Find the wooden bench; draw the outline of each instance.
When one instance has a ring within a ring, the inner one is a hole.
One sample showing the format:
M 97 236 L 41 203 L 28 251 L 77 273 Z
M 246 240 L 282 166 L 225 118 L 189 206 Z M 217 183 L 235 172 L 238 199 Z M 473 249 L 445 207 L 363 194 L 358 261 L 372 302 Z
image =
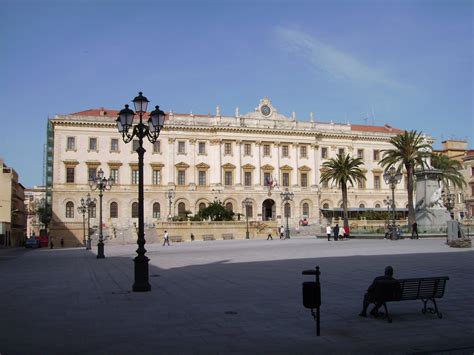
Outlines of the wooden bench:
M 169 237 L 172 242 L 183 242 L 183 240 L 182 236 L 171 236 Z
M 416 278 L 393 280 L 380 280 L 375 283 L 375 303 L 377 307 L 383 306 L 386 314 L 381 314 L 390 322 L 392 322 L 387 306 L 387 302 L 417 300 L 421 300 L 424 305 L 422 311 L 423 314 L 428 313 L 436 313 L 438 318 L 442 318 L 442 314 L 439 310 L 436 301 L 444 296 L 446 282 L 450 277 L 445 276 L 441 277 L 436 277 Z M 427 304 L 430 300 L 434 307 L 428 307 Z
M 224 240 L 232 240 L 234 239 L 233 234 L 229 233 L 230 234 L 222 234 L 223 241 Z
M 215 240 L 215 239 L 214 235 L 203 235 L 203 241 L 211 241 Z

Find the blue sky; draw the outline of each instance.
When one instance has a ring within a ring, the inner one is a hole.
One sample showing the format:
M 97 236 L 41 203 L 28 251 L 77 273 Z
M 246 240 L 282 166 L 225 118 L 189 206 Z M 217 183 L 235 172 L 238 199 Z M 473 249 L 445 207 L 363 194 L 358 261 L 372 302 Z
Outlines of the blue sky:
M 0 61 L 0 101 L 2 110 L 0 156 L 20 173 L 20 181 L 28 187 L 42 183 L 42 153 L 48 117 L 99 107 L 119 110 L 141 90 L 156 105 L 167 111 L 171 109 L 176 112 L 213 113 L 218 104 L 224 114 L 233 114 L 237 105 L 242 113 L 252 111 L 263 97 L 268 96 L 280 112 L 289 116 L 294 110 L 299 120 L 309 119 L 309 113 L 314 112 L 317 120 L 382 125 L 386 123 L 398 128 L 420 130 L 434 137 L 438 148 L 442 140 L 451 138 L 468 139 L 471 149 L 474 135 L 473 91 L 473 2 L 469 0 L 393 1 L 340 0 L 336 1 L 195 1 L 29 0 L 1 0 L 0 35 L 2 46 Z

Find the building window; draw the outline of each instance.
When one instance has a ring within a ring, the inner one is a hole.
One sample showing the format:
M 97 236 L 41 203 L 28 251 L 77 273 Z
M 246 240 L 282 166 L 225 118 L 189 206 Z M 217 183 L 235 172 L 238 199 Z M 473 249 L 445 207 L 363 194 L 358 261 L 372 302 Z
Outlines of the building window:
M 185 146 L 185 142 L 183 141 L 179 141 L 178 144 L 178 154 L 186 154 Z
M 282 172 L 282 185 L 285 187 L 289 187 L 290 185 L 290 174 L 288 172 L 284 172 L 283 174 Z
M 249 143 L 245 143 L 244 146 L 244 155 L 249 156 L 251 155 L 251 144 Z
M 132 152 L 136 152 L 136 151 L 139 147 L 139 140 L 135 139 L 132 142 Z
M 358 178 L 357 179 L 357 185 L 359 189 L 365 189 L 366 185 L 365 184 L 365 179 L 364 179 L 360 177 Z
M 230 143 L 225 143 L 224 146 L 224 155 L 232 155 L 232 144 Z
M 66 203 L 66 210 L 65 212 L 66 218 L 74 218 L 74 203 L 70 201 Z
M 286 217 L 291 218 L 291 207 L 289 203 L 285 203 L 284 210 L 284 215 L 285 219 Z
M 88 170 L 88 180 L 92 180 L 96 179 L 97 175 L 97 168 L 95 167 L 89 167 Z
M 375 161 L 379 161 L 380 157 L 380 150 L 374 150 L 373 153 L 373 160 Z
M 206 204 L 203 202 L 202 201 L 199 205 L 198 210 L 201 211 L 205 209 L 206 208 Z
M 110 169 L 110 178 L 112 178 L 114 183 L 114 184 L 118 184 L 119 180 L 119 172 L 118 168 L 114 168 Z
M 307 146 L 300 146 L 300 157 L 303 158 L 307 158 Z
M 138 169 L 132 169 L 132 171 L 131 180 L 132 184 L 138 184 L 139 180 L 139 173 Z
M 245 172 L 244 173 L 244 185 L 247 186 L 252 186 L 252 173 L 248 171 L 247 171 Z
M 225 205 L 225 209 L 230 212 L 233 212 L 233 204 L 231 202 L 227 202 Z
M 321 150 L 321 158 L 323 159 L 327 159 L 328 157 L 328 151 L 327 147 L 322 147 Z
M 186 182 L 185 177 L 185 170 L 178 170 L 178 177 L 177 181 L 178 185 L 182 185 L 181 186 L 185 185 Z
M 338 151 L 338 155 L 342 155 L 341 156 L 345 155 L 345 149 L 343 148 L 339 148 Z
M 206 143 L 204 142 L 199 142 L 198 145 L 198 153 L 202 155 L 206 154 Z
M 118 218 L 118 206 L 117 202 L 111 202 L 110 205 L 110 218 Z
M 306 173 L 301 173 L 301 186 L 304 187 L 308 187 L 308 174 Z
M 181 217 L 185 217 L 186 215 L 186 207 L 184 202 L 180 202 L 178 205 L 178 215 Z
M 160 204 L 157 202 L 156 201 L 153 205 L 153 218 L 159 219 L 160 217 Z
M 471 185 L 471 195 L 474 196 L 474 185 Z
M 377 203 L 376 205 L 375 203 L 375 208 L 381 208 L 381 205 Z
M 75 150 L 76 148 L 75 141 L 75 137 L 67 137 L 67 150 Z
M 139 207 L 138 202 L 134 202 L 132 203 L 131 218 L 138 218 L 139 216 Z
M 289 157 L 289 146 L 287 145 L 283 145 L 282 148 L 282 157 Z
M 269 144 L 265 144 L 264 146 L 263 144 L 263 155 L 266 156 L 270 156 L 270 146 Z
M 66 183 L 74 183 L 75 177 L 75 168 L 73 167 L 67 167 L 66 170 Z
M 272 178 L 270 173 L 268 172 L 264 172 L 263 179 L 264 177 L 264 186 L 269 186 L 271 184 Z
M 224 184 L 227 186 L 231 186 L 233 184 L 232 179 L 232 171 L 225 171 L 224 176 Z
M 97 138 L 89 138 L 89 151 L 97 151 Z
M 303 206 L 303 217 L 308 218 L 309 216 L 309 205 L 308 203 L 304 203 Z
M 110 148 L 111 152 L 118 152 L 119 150 L 119 143 L 118 139 L 114 138 L 111 139 L 111 144 Z
M 91 202 L 89 206 L 89 217 L 92 218 L 96 218 L 96 204 L 93 202 Z
M 374 189 L 378 190 L 381 189 L 381 180 L 379 175 L 375 175 L 377 176 L 374 176 Z
M 161 183 L 161 170 L 157 169 L 154 169 L 152 172 L 152 184 L 155 185 L 160 185 Z
M 365 207 L 365 205 L 364 204 L 361 204 L 360 203 L 359 208 L 364 209 Z
M 158 140 L 153 143 L 153 153 L 160 153 L 161 151 L 161 141 Z
M 206 171 L 199 171 L 198 174 L 198 185 L 201 186 L 205 186 L 206 184 Z
M 364 150 L 362 149 L 358 149 L 357 152 L 357 158 L 362 159 L 363 161 L 364 157 Z

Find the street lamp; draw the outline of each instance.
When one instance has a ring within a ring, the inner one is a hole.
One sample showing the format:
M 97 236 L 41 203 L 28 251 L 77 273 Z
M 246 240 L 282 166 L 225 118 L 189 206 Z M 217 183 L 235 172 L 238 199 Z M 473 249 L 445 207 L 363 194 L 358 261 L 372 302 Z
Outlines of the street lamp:
M 396 239 L 396 235 L 395 214 L 395 197 L 394 193 L 396 186 L 401 180 L 403 176 L 403 174 L 393 166 L 392 165 L 389 169 L 384 172 L 383 177 L 387 185 L 389 185 L 392 191 L 392 200 L 391 198 L 392 205 L 392 239 Z
M 83 214 L 83 220 L 84 236 L 83 241 L 87 251 L 91 249 L 90 227 L 90 214 L 92 206 L 96 204 L 96 199 L 91 198 L 89 192 L 86 199 L 82 198 L 81 199 L 81 204 L 77 209 L 79 213 Z M 88 238 L 86 242 L 85 223 L 85 215 L 87 212 L 87 234 Z
M 249 225 L 248 221 L 249 215 L 249 209 L 252 205 L 252 200 L 249 198 L 245 198 L 243 202 L 245 207 L 246 219 L 246 239 L 249 239 Z
M 448 190 L 446 194 L 445 192 L 444 201 L 444 203 L 452 218 L 453 218 L 453 215 L 452 210 L 454 209 L 455 205 L 455 194 L 451 193 Z
M 144 292 L 151 291 L 151 287 L 149 280 L 148 264 L 149 260 L 146 256 L 144 229 L 144 180 L 143 176 L 144 162 L 143 163 L 145 150 L 143 147 L 143 140 L 145 137 L 152 143 L 156 142 L 163 127 L 165 116 L 164 112 L 159 109 L 159 106 L 155 106 L 155 110 L 149 114 L 148 125 L 143 122 L 143 117 L 146 112 L 149 100 L 140 93 L 133 100 L 135 111 L 131 110 L 127 104 L 120 112 L 116 121 L 119 133 L 121 133 L 124 143 L 130 143 L 134 137 L 138 138 L 138 146 L 136 150 L 138 157 L 138 176 L 139 180 L 138 193 L 139 214 L 138 219 L 138 237 L 137 241 L 138 247 L 136 251 L 138 255 L 134 258 L 135 268 L 135 280 L 133 286 L 133 292 Z M 139 115 L 139 122 L 133 126 L 135 113 Z
M 171 212 L 172 204 L 173 200 L 175 196 L 175 191 L 173 189 L 169 189 L 166 193 L 166 197 L 168 198 L 169 208 L 168 220 L 170 221 L 172 218 Z
M 110 177 L 105 179 L 103 170 L 99 169 L 96 176 L 89 179 L 89 185 L 92 191 L 99 190 L 99 199 L 100 203 L 99 210 L 99 235 L 98 250 L 97 259 L 105 258 L 104 252 L 104 248 L 102 228 L 102 202 L 103 192 L 111 189 L 114 182 L 113 178 Z
M 280 194 L 283 202 L 284 211 L 286 219 L 286 235 L 285 239 L 289 239 L 290 237 L 289 228 L 289 224 L 288 220 L 289 216 L 289 209 L 286 208 L 288 203 L 293 200 L 294 196 L 294 194 L 293 192 L 289 192 L 288 188 L 286 188 L 285 191 Z

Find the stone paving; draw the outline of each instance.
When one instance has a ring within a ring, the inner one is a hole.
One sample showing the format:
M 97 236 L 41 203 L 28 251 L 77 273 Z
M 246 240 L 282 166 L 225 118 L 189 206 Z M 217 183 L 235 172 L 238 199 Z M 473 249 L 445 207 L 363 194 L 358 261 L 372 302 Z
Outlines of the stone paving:
M 132 293 L 133 261 L 136 245 L 106 246 L 106 259 L 98 260 L 94 252 L 78 249 L 0 250 L 0 354 L 288 354 L 474 354 L 473 250 L 447 248 L 444 239 L 330 241 L 306 237 L 300 237 L 287 240 L 241 240 L 177 243 L 165 248 L 158 244 L 147 244 L 152 291 L 147 293 Z M 449 276 L 445 297 L 438 302 L 443 319 L 421 313 L 422 301 L 412 301 L 389 304 L 394 323 L 376 319 L 358 317 L 363 294 L 371 281 L 389 264 L 395 268 L 395 277 Z M 302 281 L 313 281 L 312 277 L 301 275 L 301 270 L 321 267 L 322 302 L 321 313 L 321 337 L 315 335 L 315 323 L 308 310 L 302 307 Z

